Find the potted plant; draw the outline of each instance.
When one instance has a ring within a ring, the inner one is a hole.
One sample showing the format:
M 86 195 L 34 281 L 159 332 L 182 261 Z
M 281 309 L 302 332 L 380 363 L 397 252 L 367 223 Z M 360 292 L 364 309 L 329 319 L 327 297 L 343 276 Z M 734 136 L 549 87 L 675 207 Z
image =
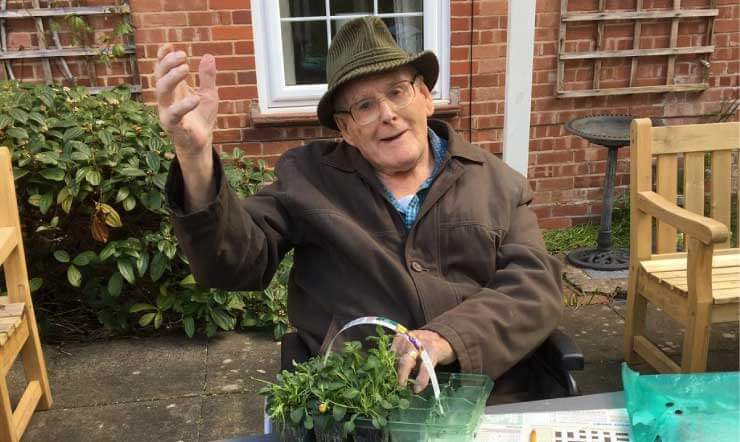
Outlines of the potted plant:
M 393 337 L 379 328 L 377 336 L 367 338 L 371 348 L 364 350 L 360 342 L 354 341 L 346 343 L 340 352 L 332 353 L 326 358 L 316 357 L 304 363 L 296 364 L 294 374 L 281 373 L 276 384 L 271 384 L 260 391 L 268 397 L 268 414 L 273 421 L 291 425 L 303 424 L 303 428 L 314 430 L 318 442 L 344 441 L 351 437 L 356 441 L 383 441 L 388 439 L 384 429 L 391 410 L 408 408 L 411 391 L 405 386 L 400 386 L 397 381 L 397 355 L 389 349 Z M 372 423 L 372 428 L 357 427 L 357 420 L 366 420 Z

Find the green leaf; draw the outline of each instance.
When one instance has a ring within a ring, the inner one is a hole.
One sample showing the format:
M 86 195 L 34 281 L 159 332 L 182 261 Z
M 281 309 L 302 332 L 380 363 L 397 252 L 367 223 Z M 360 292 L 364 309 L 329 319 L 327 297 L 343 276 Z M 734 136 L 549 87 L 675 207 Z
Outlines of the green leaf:
M 346 414 L 347 409 L 343 406 L 335 405 L 333 408 L 333 415 L 335 422 L 341 422 L 345 416 Z
M 155 317 L 154 320 L 154 327 L 155 329 L 159 329 L 162 323 L 163 317 L 161 312 L 157 312 Z
M 97 256 L 97 254 L 91 251 L 84 251 L 76 256 L 73 261 L 73 264 L 78 265 L 76 266 L 82 267 L 87 265 L 94 260 Z
M 123 280 L 121 274 L 117 272 L 115 272 L 108 281 L 107 287 L 109 294 L 115 297 L 119 296 L 121 292 L 123 284 Z
M 126 279 L 126 281 L 133 285 L 135 281 L 135 277 L 133 267 L 130 262 L 126 259 L 118 259 L 117 262 L 117 267 L 122 276 Z
M 115 200 L 116 203 L 120 203 L 120 202 L 125 200 L 130 195 L 130 191 L 128 187 L 120 187 L 118 191 Z
M 5 114 L 0 114 L 0 129 L 4 129 L 12 125 L 14 121 L 11 117 Z
M 40 175 L 47 179 L 54 181 L 62 181 L 65 176 L 65 171 L 59 168 L 48 168 L 50 169 L 45 169 L 40 172 Z
M 158 309 L 162 311 L 169 310 L 173 305 L 176 299 L 175 297 L 171 295 L 165 291 L 159 294 L 156 301 Z
M 116 252 L 116 244 L 114 243 L 110 243 L 104 247 L 101 251 L 99 255 L 100 260 L 103 261 L 107 260 L 110 257 Z
M 155 173 L 159 171 L 160 165 L 160 159 L 158 155 L 154 152 L 151 152 L 151 151 L 147 153 L 146 158 L 146 162 L 150 170 Z
M 236 318 L 223 310 L 219 308 L 211 309 L 211 318 L 216 325 L 221 329 L 226 331 L 233 330 L 236 324 Z
M 304 415 L 304 409 L 302 408 L 296 408 L 290 412 L 290 418 L 293 423 L 297 425 L 299 423 L 300 423 Z
M 30 291 L 33 293 L 34 292 L 41 288 L 43 284 L 43 278 L 37 277 L 36 278 L 32 278 L 29 282 Z
M 38 207 L 40 206 L 42 196 L 38 194 L 34 194 L 28 197 L 28 203 L 33 206 Z
M 80 271 L 74 265 L 70 265 L 67 270 L 67 278 L 70 284 L 75 287 L 80 287 L 82 278 Z
M 194 287 L 196 286 L 196 282 L 193 274 L 189 274 L 179 282 L 179 285 L 183 287 Z
M 355 429 L 355 425 L 354 421 L 350 420 L 347 421 L 343 423 L 343 433 L 346 434 L 351 434 L 353 433 Z
M 58 165 L 60 157 L 57 152 L 47 151 L 49 152 L 42 152 L 35 155 L 35 159 L 38 161 L 48 165 Z
M 156 310 L 156 307 L 150 304 L 142 303 L 136 303 L 129 308 L 129 313 L 135 313 L 143 311 L 149 311 Z
M 6 135 L 9 137 L 14 138 L 18 140 L 27 139 L 29 138 L 28 132 L 24 129 L 23 128 L 11 127 L 6 130 Z
M 188 337 L 192 338 L 194 336 L 195 330 L 195 325 L 193 317 L 188 316 L 188 317 L 183 318 L 183 326 L 184 330 Z
M 119 170 L 117 171 L 122 175 L 131 177 L 135 177 L 146 176 L 146 173 L 140 169 L 131 167 L 127 167 Z
M 66 251 L 62 250 L 55 250 L 53 254 L 54 258 L 58 261 L 62 263 L 67 263 L 70 261 L 70 257 L 68 253 Z
M 148 206 L 150 210 L 159 210 L 162 206 L 162 197 L 161 192 L 157 189 L 151 189 L 148 194 Z
M 138 273 L 140 277 L 143 277 L 149 265 L 149 254 L 145 251 L 144 250 L 139 257 L 136 262 L 136 266 Z
M 351 400 L 358 396 L 359 394 L 359 390 L 352 388 L 354 389 L 347 390 L 343 393 L 343 397 L 349 400 Z
M 49 192 L 42 194 L 39 203 L 39 208 L 42 214 L 46 214 L 53 203 L 54 201 L 53 195 Z
M 123 201 L 123 206 L 124 210 L 129 211 L 133 210 L 135 208 L 136 204 L 136 199 L 132 196 L 127 196 Z
M 142 316 L 138 322 L 141 327 L 145 327 L 150 324 L 155 317 L 157 313 L 147 313 L 143 315 Z
M 64 132 L 63 139 L 65 142 L 78 138 L 83 135 L 84 135 L 85 131 L 84 129 L 78 126 L 74 126 L 69 128 Z
M 398 405 L 400 409 L 408 409 L 410 405 L 410 403 L 408 399 L 403 398 L 401 399 L 400 399 Z
M 112 136 L 108 130 L 102 130 L 97 132 L 97 134 L 104 146 L 112 145 L 113 141 L 113 140 Z
M 100 184 L 101 180 L 101 175 L 99 171 L 91 169 L 92 170 L 88 170 L 85 176 L 86 179 L 91 185 L 96 186 Z
M 168 261 L 166 257 L 160 252 L 157 252 L 152 260 L 150 267 L 150 274 L 152 281 L 156 281 L 160 279 L 166 268 Z
M 15 121 L 22 123 L 24 126 L 28 121 L 28 113 L 20 109 L 16 108 L 11 108 L 13 109 L 8 110 L 8 114 L 13 117 Z

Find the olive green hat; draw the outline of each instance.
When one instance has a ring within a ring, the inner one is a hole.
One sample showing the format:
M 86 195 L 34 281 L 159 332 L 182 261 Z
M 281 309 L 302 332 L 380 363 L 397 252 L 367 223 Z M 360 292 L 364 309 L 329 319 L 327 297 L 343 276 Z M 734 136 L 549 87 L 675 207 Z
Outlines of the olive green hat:
M 391 70 L 410 64 L 422 75 L 428 88 L 432 90 L 438 78 L 439 68 L 437 57 L 430 50 L 415 54 L 407 53 L 398 46 L 385 24 L 379 17 L 367 16 L 349 21 L 340 28 L 332 41 L 328 51 L 326 68 L 328 81 L 328 88 L 318 104 L 317 111 L 319 122 L 326 127 L 338 130 L 334 118 L 334 95 L 342 85 L 359 77 Z

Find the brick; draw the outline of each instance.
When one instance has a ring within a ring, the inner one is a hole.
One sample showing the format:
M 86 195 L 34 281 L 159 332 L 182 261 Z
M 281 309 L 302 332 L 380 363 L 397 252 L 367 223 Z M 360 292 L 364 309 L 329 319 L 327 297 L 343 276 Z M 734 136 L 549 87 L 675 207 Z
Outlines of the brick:
M 214 41 L 223 40 L 244 40 L 242 39 L 252 40 L 252 25 L 233 25 L 231 26 L 214 26 L 211 30 L 212 37 Z

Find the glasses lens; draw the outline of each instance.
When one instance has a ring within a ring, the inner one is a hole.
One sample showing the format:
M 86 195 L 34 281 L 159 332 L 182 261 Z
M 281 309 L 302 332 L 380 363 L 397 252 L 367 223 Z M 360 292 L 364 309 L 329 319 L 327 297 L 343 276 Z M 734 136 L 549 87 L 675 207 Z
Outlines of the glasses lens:
M 353 105 L 350 110 L 353 118 L 358 124 L 362 125 L 367 124 L 377 119 L 379 112 L 379 102 L 375 99 L 365 99 Z
M 407 106 L 411 101 L 413 97 L 413 87 L 410 81 L 405 81 L 398 83 L 388 90 L 386 94 L 386 98 L 397 108 L 401 108 Z
M 377 120 L 380 112 L 380 104 L 379 99 L 371 98 L 360 101 L 351 106 L 350 111 L 355 122 L 361 125 L 365 125 Z M 399 109 L 408 106 L 413 99 L 414 95 L 414 89 L 412 81 L 404 81 L 397 83 L 387 90 L 385 94 L 385 98 L 394 109 Z

